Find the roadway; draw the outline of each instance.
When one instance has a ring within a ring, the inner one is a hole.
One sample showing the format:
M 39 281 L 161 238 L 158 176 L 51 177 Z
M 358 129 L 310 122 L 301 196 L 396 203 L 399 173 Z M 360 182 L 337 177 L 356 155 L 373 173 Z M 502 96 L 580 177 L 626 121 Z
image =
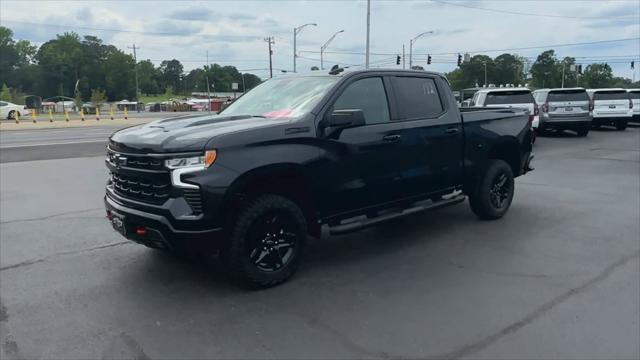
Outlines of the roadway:
M 0 163 L 22 161 L 54 159 L 59 158 L 96 156 L 104 153 L 108 137 L 115 131 L 128 125 L 102 125 L 104 126 L 81 127 L 62 129 L 40 129 L 28 130 L 0 131 Z
M 19 160 L 0 164 L 0 359 L 62 358 L 66 359 L 109 358 L 162 359 L 177 358 L 453 358 L 496 359 L 567 358 L 640 358 L 640 277 L 640 130 L 634 127 L 624 132 L 594 130 L 588 137 L 562 136 L 538 138 L 534 171 L 516 180 L 516 195 L 510 212 L 500 221 L 485 222 L 475 219 L 466 203 L 350 234 L 310 243 L 300 272 L 285 285 L 262 291 L 245 291 L 226 281 L 218 266 L 207 262 L 192 264 L 124 240 L 112 230 L 104 217 L 102 197 L 106 175 L 102 153 L 87 157 L 66 149 L 85 139 L 104 145 L 105 132 L 48 135 L 29 133 L 4 137 L 2 150 L 34 148 L 32 158 L 55 158 L 35 161 Z

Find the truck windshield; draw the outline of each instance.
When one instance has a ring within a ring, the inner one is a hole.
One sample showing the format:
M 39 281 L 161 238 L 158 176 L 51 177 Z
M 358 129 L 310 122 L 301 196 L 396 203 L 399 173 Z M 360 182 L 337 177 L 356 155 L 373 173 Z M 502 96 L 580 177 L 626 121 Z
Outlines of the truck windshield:
M 513 104 L 534 103 L 534 99 L 530 91 L 502 91 L 498 92 L 488 93 L 486 98 L 485 105 L 509 104 Z
M 290 118 L 299 117 L 309 112 L 321 99 L 337 81 L 339 77 L 324 77 L 308 76 L 304 77 L 273 79 L 264 82 L 242 96 L 220 113 L 224 115 L 250 115 L 271 118 Z
M 549 92 L 547 102 L 573 101 L 588 101 L 589 99 L 587 94 L 585 90 L 567 90 L 563 91 L 553 91 Z

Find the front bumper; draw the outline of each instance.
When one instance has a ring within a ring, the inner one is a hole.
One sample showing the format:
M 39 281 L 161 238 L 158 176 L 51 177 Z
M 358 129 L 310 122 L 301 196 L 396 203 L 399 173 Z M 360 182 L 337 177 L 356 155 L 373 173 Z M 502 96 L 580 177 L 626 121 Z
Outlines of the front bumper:
M 133 208 L 122 203 L 115 194 L 108 189 L 104 199 L 107 216 L 111 221 L 115 216 L 122 225 L 120 233 L 128 239 L 155 248 L 175 249 L 193 245 L 212 246 L 219 245 L 223 239 L 223 229 L 218 227 L 208 228 L 202 219 L 192 219 L 188 227 L 176 228 L 167 214 L 160 211 L 154 213 Z

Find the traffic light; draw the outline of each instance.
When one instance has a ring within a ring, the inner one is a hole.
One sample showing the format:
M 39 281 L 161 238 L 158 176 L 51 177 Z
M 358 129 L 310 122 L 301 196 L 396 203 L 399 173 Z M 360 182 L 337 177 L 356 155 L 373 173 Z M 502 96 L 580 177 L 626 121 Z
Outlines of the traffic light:
M 430 65 L 432 60 L 432 59 L 431 55 L 428 55 L 427 60 L 427 64 Z
M 458 58 L 457 63 L 458 66 L 461 66 L 462 62 L 462 55 L 460 54 L 458 54 Z
M 635 69 L 635 61 L 631 61 L 631 68 L 632 70 Z
M 582 74 L 582 65 L 580 64 L 578 65 L 577 66 L 577 70 L 578 74 Z
M 396 65 L 399 65 L 401 60 L 401 58 L 398 54 L 396 60 Z

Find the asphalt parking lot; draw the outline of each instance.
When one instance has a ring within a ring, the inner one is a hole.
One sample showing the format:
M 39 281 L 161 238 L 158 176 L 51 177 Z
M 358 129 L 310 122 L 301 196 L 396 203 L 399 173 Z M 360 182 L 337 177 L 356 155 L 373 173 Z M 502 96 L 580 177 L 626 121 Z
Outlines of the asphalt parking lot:
M 310 243 L 302 268 L 292 280 L 282 286 L 262 291 L 247 291 L 228 283 L 215 264 L 191 264 L 123 240 L 104 219 L 102 198 L 106 175 L 102 156 L 67 150 L 66 144 L 35 145 L 13 139 L 14 149 L 23 145 L 32 155 L 0 163 L 0 355 L 3 359 L 170 358 L 471 358 L 475 359 L 590 358 L 639 358 L 640 348 L 640 128 L 630 128 L 625 131 L 592 131 L 586 139 L 570 135 L 538 138 L 534 172 L 517 179 L 515 200 L 506 218 L 492 222 L 477 221 L 466 203 L 350 234 Z M 26 161 L 44 157 L 50 160 Z

